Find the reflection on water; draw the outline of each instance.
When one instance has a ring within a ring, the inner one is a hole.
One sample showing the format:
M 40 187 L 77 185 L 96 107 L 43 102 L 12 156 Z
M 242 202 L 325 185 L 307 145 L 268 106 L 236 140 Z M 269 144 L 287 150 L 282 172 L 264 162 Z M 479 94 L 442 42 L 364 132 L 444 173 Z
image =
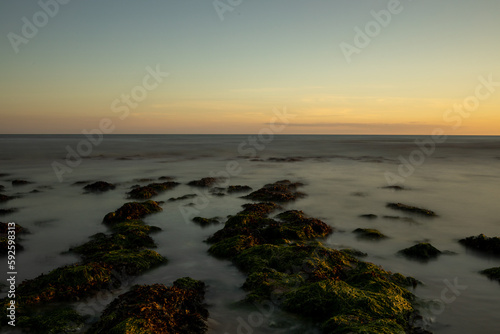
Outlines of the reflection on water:
M 461 238 L 482 233 L 491 236 L 500 236 L 500 219 L 498 203 L 500 192 L 500 139 L 496 137 L 450 137 L 445 143 L 437 145 L 434 153 L 405 180 L 403 192 L 387 189 L 386 172 L 396 173 L 402 157 L 407 159 L 418 146 L 414 143 L 415 137 L 401 136 L 278 136 L 254 157 L 243 157 L 238 148 L 249 136 L 109 136 L 59 183 L 50 165 L 55 160 L 63 163 L 67 152 L 65 146 L 75 147 L 83 137 L 65 136 L 0 136 L 0 184 L 5 187 L 3 194 L 20 196 L 0 205 L 0 209 L 17 208 L 18 212 L 0 217 L 1 221 L 13 220 L 29 229 L 31 233 L 23 237 L 24 251 L 18 254 L 18 280 L 32 278 L 59 266 L 77 261 L 77 257 L 62 253 L 72 246 L 82 243 L 92 234 L 107 231 L 101 222 L 105 214 L 116 209 L 126 201 L 126 192 L 142 178 L 156 178 L 173 175 L 182 185 L 155 198 L 165 202 L 163 212 L 146 218 L 149 224 L 160 226 L 164 230 L 153 236 L 159 245 L 157 251 L 169 258 L 169 264 L 136 278 L 134 283 L 171 283 L 179 277 L 188 276 L 206 281 L 209 286 L 207 301 L 209 305 L 211 333 L 236 333 L 250 325 L 254 333 L 304 333 L 309 326 L 277 310 L 241 307 L 234 304 L 246 294 L 240 289 L 246 277 L 227 261 L 218 260 L 207 254 L 208 245 L 203 241 L 222 226 L 201 227 L 185 220 L 178 207 L 201 198 L 168 203 L 169 198 L 182 196 L 194 192 L 186 182 L 226 170 L 228 161 L 237 161 L 242 170 L 230 179 L 230 184 L 248 185 L 256 189 L 267 183 L 286 178 L 303 182 L 307 197 L 285 207 L 303 210 L 311 216 L 320 218 L 336 228 L 336 232 L 325 241 L 331 248 L 352 247 L 369 254 L 366 260 L 381 265 L 386 269 L 415 277 L 425 283 L 414 291 L 424 302 L 422 308 L 432 321 L 431 330 L 436 333 L 497 333 L 496 322 L 500 313 L 500 285 L 478 274 L 478 270 L 500 266 L 500 259 L 468 251 L 456 241 Z M 221 197 L 210 197 L 198 214 L 205 217 L 223 217 L 238 212 L 244 201 L 235 194 Z M 395 253 L 420 241 L 428 241 L 441 250 L 456 252 L 426 263 L 411 261 Z M 433 210 L 440 216 L 432 219 L 411 215 L 386 208 L 387 202 L 401 202 Z M 100 195 L 84 194 L 83 185 L 72 185 L 81 180 L 103 180 L 117 184 L 117 189 Z M 356 238 L 352 231 L 359 227 L 378 229 L 390 238 L 374 242 Z M 442 302 L 443 292 L 451 283 L 461 287 L 455 295 L 445 294 L 451 302 Z M 11 179 L 26 179 L 35 183 L 16 187 L 11 186 Z M 103 308 L 102 302 L 89 299 L 88 304 Z M 377 219 L 363 219 L 362 214 L 377 214 Z M 387 218 L 397 216 L 402 219 Z

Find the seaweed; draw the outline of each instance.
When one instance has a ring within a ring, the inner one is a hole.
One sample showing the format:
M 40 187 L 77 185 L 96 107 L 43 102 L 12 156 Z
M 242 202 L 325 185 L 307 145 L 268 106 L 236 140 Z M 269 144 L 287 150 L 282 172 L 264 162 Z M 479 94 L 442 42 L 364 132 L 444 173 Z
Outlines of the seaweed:
M 205 283 L 185 277 L 174 282 L 172 288 L 161 284 L 133 286 L 130 291 L 118 297 L 104 311 L 99 322 L 93 325 L 87 333 L 113 333 L 117 334 L 134 333 L 186 333 L 205 333 L 208 328 L 206 322 L 209 313 L 203 304 L 205 289 Z
M 115 211 L 107 214 L 102 221 L 106 224 L 112 224 L 119 223 L 127 221 L 135 220 L 139 220 L 150 214 L 163 211 L 157 202 L 149 200 L 141 203 L 139 202 L 130 202 L 126 203 L 121 207 Z

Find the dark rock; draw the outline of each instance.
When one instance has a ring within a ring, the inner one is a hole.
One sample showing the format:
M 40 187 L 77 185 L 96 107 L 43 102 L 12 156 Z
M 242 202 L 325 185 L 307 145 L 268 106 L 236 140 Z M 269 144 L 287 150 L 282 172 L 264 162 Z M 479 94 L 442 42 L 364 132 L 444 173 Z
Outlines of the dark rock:
M 6 202 L 10 200 L 17 198 L 13 196 L 8 196 L 6 195 L 0 194 L 0 203 L 2 202 Z
M 199 180 L 190 181 L 188 184 L 188 185 L 198 187 L 203 187 L 205 188 L 210 187 L 220 182 L 220 179 L 212 177 L 207 177 Z
M 27 329 L 34 333 L 43 334 L 66 333 L 78 332 L 84 325 L 86 317 L 81 315 L 73 309 L 66 307 L 59 307 L 57 308 L 43 311 L 25 316 L 20 317 L 16 325 L 19 328 Z
M 3 192 L 5 190 L 5 186 L 1 185 L 0 186 L 0 192 Z
M 138 199 L 148 199 L 161 193 L 174 188 L 180 184 L 176 182 L 168 181 L 169 182 L 157 183 L 152 183 L 147 185 L 147 186 L 135 188 L 129 192 L 128 191 L 129 198 Z
M 387 236 L 386 236 L 379 231 L 375 229 L 358 228 L 353 231 L 353 233 L 357 234 L 359 238 L 366 239 L 374 240 L 378 240 L 387 238 Z
M 344 249 L 341 249 L 340 251 L 348 255 L 355 257 L 364 257 L 368 256 L 368 254 L 360 251 L 356 249 L 348 248 Z
M 26 185 L 34 183 L 26 180 L 16 179 L 17 180 L 12 180 L 11 182 L 13 186 L 19 186 Z
M 158 178 L 158 180 L 165 181 L 172 181 L 176 178 L 168 176 L 167 176 L 162 176 Z
M 171 198 L 167 201 L 173 202 L 171 201 L 177 201 L 181 200 L 190 199 L 198 196 L 195 194 L 188 194 L 183 196 L 175 198 Z
M 401 191 L 406 189 L 402 186 L 392 185 L 394 186 L 386 186 L 381 188 L 385 189 L 389 189 L 397 191 Z
M 252 188 L 248 186 L 237 185 L 233 185 L 228 187 L 227 192 L 230 193 L 245 192 L 252 191 Z
M 275 157 L 271 157 L 267 159 L 267 161 L 274 162 L 299 162 L 304 160 L 304 158 L 300 157 L 291 157 L 281 158 Z
M 442 252 L 434 247 L 429 243 L 420 243 L 409 248 L 404 249 L 398 252 L 399 253 L 404 255 L 409 258 L 417 259 L 422 260 L 427 260 L 435 258 L 439 256 Z
M 5 209 L 0 209 L 0 216 L 8 215 L 14 213 L 18 211 L 18 209 L 16 208 L 9 208 Z
M 200 281 L 196 281 L 190 278 L 183 278 L 174 282 L 173 288 L 161 284 L 134 286 L 126 293 L 121 295 L 106 307 L 99 322 L 93 325 L 87 333 L 150 333 L 167 334 L 174 333 L 197 334 L 205 333 L 208 329 L 206 322 L 209 313 L 203 304 L 205 289 L 205 284 Z
M 77 181 L 72 184 L 72 185 L 76 186 L 87 185 L 85 184 L 89 184 L 93 181 L 86 180 L 82 180 L 84 181 Z
M 499 282 L 500 284 L 500 267 L 494 267 L 496 268 L 492 268 L 480 271 L 480 273 L 484 275 L 493 280 L 495 280 Z
M 288 180 L 284 180 L 269 184 L 265 185 L 264 187 L 245 196 L 242 198 L 258 201 L 280 202 L 284 202 L 293 201 L 297 199 L 305 196 L 305 194 L 295 190 L 304 184 L 300 183 L 293 183 Z
M 130 202 L 125 204 L 114 212 L 109 213 L 104 217 L 103 222 L 106 224 L 111 224 L 129 221 L 134 220 L 139 220 L 150 214 L 162 211 L 162 209 L 157 202 L 149 200 L 145 202 Z
M 371 220 L 379 218 L 378 217 L 378 216 L 374 214 L 363 214 L 358 217 L 369 219 Z
M 496 255 L 500 255 L 500 237 L 488 237 L 483 234 L 481 234 L 475 237 L 473 236 L 459 240 L 460 243 L 472 249 L 486 253 L 494 254 Z
M 391 203 L 387 204 L 387 207 L 392 209 L 397 210 L 408 212 L 421 215 L 430 216 L 436 216 L 438 215 L 434 212 L 430 210 L 420 208 L 400 203 Z
M 86 185 L 83 189 L 87 191 L 87 192 L 98 193 L 102 193 L 110 190 L 114 190 L 116 188 L 113 184 L 102 181 L 99 181 L 94 183 Z
M 208 225 L 220 224 L 220 218 L 217 217 L 211 218 L 194 217 L 192 220 L 192 221 L 199 225 L 203 227 L 210 226 Z

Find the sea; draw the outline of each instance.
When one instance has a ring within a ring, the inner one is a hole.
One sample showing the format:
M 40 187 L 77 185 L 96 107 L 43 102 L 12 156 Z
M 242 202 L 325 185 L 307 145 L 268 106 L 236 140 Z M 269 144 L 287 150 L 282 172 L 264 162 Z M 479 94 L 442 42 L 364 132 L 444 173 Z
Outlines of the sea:
M 205 190 L 188 186 L 187 182 L 211 176 L 225 178 L 220 186 L 247 185 L 255 190 L 269 183 L 285 179 L 305 184 L 300 190 L 306 197 L 284 205 L 285 209 L 303 210 L 307 215 L 323 220 L 334 228 L 335 232 L 322 242 L 330 248 L 353 248 L 369 254 L 363 260 L 377 264 L 387 270 L 416 278 L 423 283 L 410 290 L 417 296 L 420 311 L 424 317 L 423 325 L 431 332 L 441 334 L 498 334 L 500 319 L 500 284 L 480 274 L 480 270 L 500 266 L 500 258 L 471 251 L 460 244 L 459 239 L 476 235 L 500 236 L 500 136 L 450 136 L 276 135 L 268 134 L 254 135 L 0 135 L 0 185 L 4 186 L 3 194 L 18 197 L 0 205 L 0 209 L 17 209 L 0 217 L 1 222 L 15 222 L 30 230 L 20 242 L 25 249 L 16 253 L 16 283 L 37 277 L 58 267 L 77 262 L 80 258 L 66 252 L 69 248 L 86 242 L 92 234 L 110 232 L 102 223 L 103 217 L 129 200 L 126 193 L 135 185 L 145 185 L 166 176 L 182 184 L 151 199 L 162 202 L 163 212 L 148 216 L 145 220 L 148 224 L 161 227 L 162 231 L 152 236 L 158 245 L 156 251 L 168 258 L 169 263 L 134 278 L 123 277 L 118 288 L 72 304 L 81 313 L 89 316 L 89 324 L 97 319 L 108 303 L 135 284 L 171 283 L 185 275 L 206 282 L 209 333 L 319 333 L 318 327 L 271 304 L 243 305 L 239 303 L 245 296 L 242 286 L 246 277 L 231 262 L 215 258 L 207 253 L 209 246 L 205 240 L 224 225 L 212 225 L 204 228 L 191 221 L 192 216 L 225 218 L 238 212 L 247 201 L 239 193 L 217 196 Z M 398 251 L 424 241 L 447 253 L 427 262 L 411 260 L 399 255 Z M 430 218 L 399 212 L 386 207 L 391 201 L 433 210 L 439 217 Z M 82 182 L 102 181 L 115 184 L 117 189 L 100 194 L 84 193 Z M 357 228 L 375 228 L 389 237 L 381 241 L 361 240 L 351 231 Z M 4 283 L 8 276 L 7 259 L 4 255 L 0 260 L 0 276 Z M 168 199 L 196 193 L 194 198 L 170 203 Z M 17 179 L 28 180 L 29 184 L 14 187 L 11 181 Z M 360 217 L 367 214 L 377 215 L 375 219 Z M 400 186 L 404 190 L 398 190 L 387 186 Z M 392 220 L 386 216 L 401 216 Z

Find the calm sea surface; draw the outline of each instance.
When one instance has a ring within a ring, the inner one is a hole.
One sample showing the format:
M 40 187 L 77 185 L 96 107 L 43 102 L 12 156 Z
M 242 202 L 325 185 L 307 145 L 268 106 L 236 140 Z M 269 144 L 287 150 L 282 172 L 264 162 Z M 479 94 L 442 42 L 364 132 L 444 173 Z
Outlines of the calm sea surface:
M 423 301 L 422 311 L 426 316 L 434 333 L 498 333 L 500 317 L 500 284 L 478 274 L 479 270 L 500 266 L 500 259 L 471 252 L 460 245 L 458 239 L 483 233 L 489 236 L 500 236 L 500 137 L 449 137 L 444 142 L 431 144 L 431 138 L 406 136 L 277 136 L 258 139 L 243 135 L 219 136 L 191 135 L 120 135 L 95 138 L 97 145 L 84 143 L 84 136 L 0 136 L 0 184 L 5 187 L 3 194 L 21 196 L 0 205 L 0 209 L 17 208 L 17 212 L 0 217 L 0 221 L 14 221 L 31 230 L 22 243 L 25 249 L 17 255 L 18 281 L 33 278 L 60 266 L 76 262 L 77 257 L 63 253 L 70 247 L 83 243 L 93 234 L 108 231 L 101 222 L 104 215 L 127 202 L 126 193 L 135 184 L 148 184 L 137 179 L 170 176 L 183 184 L 152 199 L 159 201 L 198 192 L 198 198 L 177 202 L 165 202 L 163 212 L 145 218 L 148 224 L 159 226 L 164 230 L 153 236 L 158 245 L 157 251 L 169 259 L 168 265 L 155 269 L 131 281 L 125 280 L 119 290 L 74 304 L 82 312 L 95 317 L 115 297 L 133 284 L 171 283 L 177 278 L 188 276 L 205 281 L 209 287 L 207 298 L 210 314 L 210 333 L 248 333 L 247 324 L 252 324 L 251 333 L 303 333 L 314 327 L 278 310 L 257 313 L 255 309 L 234 306 L 246 294 L 240 289 L 246 277 L 228 262 L 207 255 L 208 244 L 203 241 L 223 226 L 203 228 L 184 218 L 188 208 L 205 217 L 223 217 L 238 212 L 247 201 L 239 198 L 240 194 L 217 197 L 187 186 L 187 182 L 214 174 L 229 176 L 228 185 L 247 185 L 257 189 L 268 183 L 284 179 L 303 182 L 307 197 L 287 205 L 285 209 L 299 209 L 332 225 L 337 231 L 324 242 L 332 248 L 353 247 L 369 254 L 364 260 L 380 265 L 385 269 L 417 278 L 425 284 L 412 291 Z M 441 250 L 456 252 L 426 263 L 415 262 L 396 255 L 397 251 L 425 240 Z M 427 219 L 390 210 L 384 206 L 389 202 L 399 202 L 434 210 L 440 217 Z M 101 180 L 117 184 L 117 189 L 100 195 L 86 193 L 74 182 Z M 377 228 L 390 238 L 379 242 L 358 240 L 351 231 L 360 227 Z M 403 191 L 384 189 L 393 179 L 405 187 Z M 15 187 L 10 184 L 12 179 L 25 179 L 34 183 Z M 6 258 L 0 258 L 1 278 L 6 278 Z M 361 218 L 361 214 L 376 214 L 379 218 L 372 220 Z M 384 215 L 409 217 L 405 220 L 386 219 Z M 455 286 L 456 294 L 451 294 L 450 284 Z M 418 145 L 415 141 L 428 143 Z

